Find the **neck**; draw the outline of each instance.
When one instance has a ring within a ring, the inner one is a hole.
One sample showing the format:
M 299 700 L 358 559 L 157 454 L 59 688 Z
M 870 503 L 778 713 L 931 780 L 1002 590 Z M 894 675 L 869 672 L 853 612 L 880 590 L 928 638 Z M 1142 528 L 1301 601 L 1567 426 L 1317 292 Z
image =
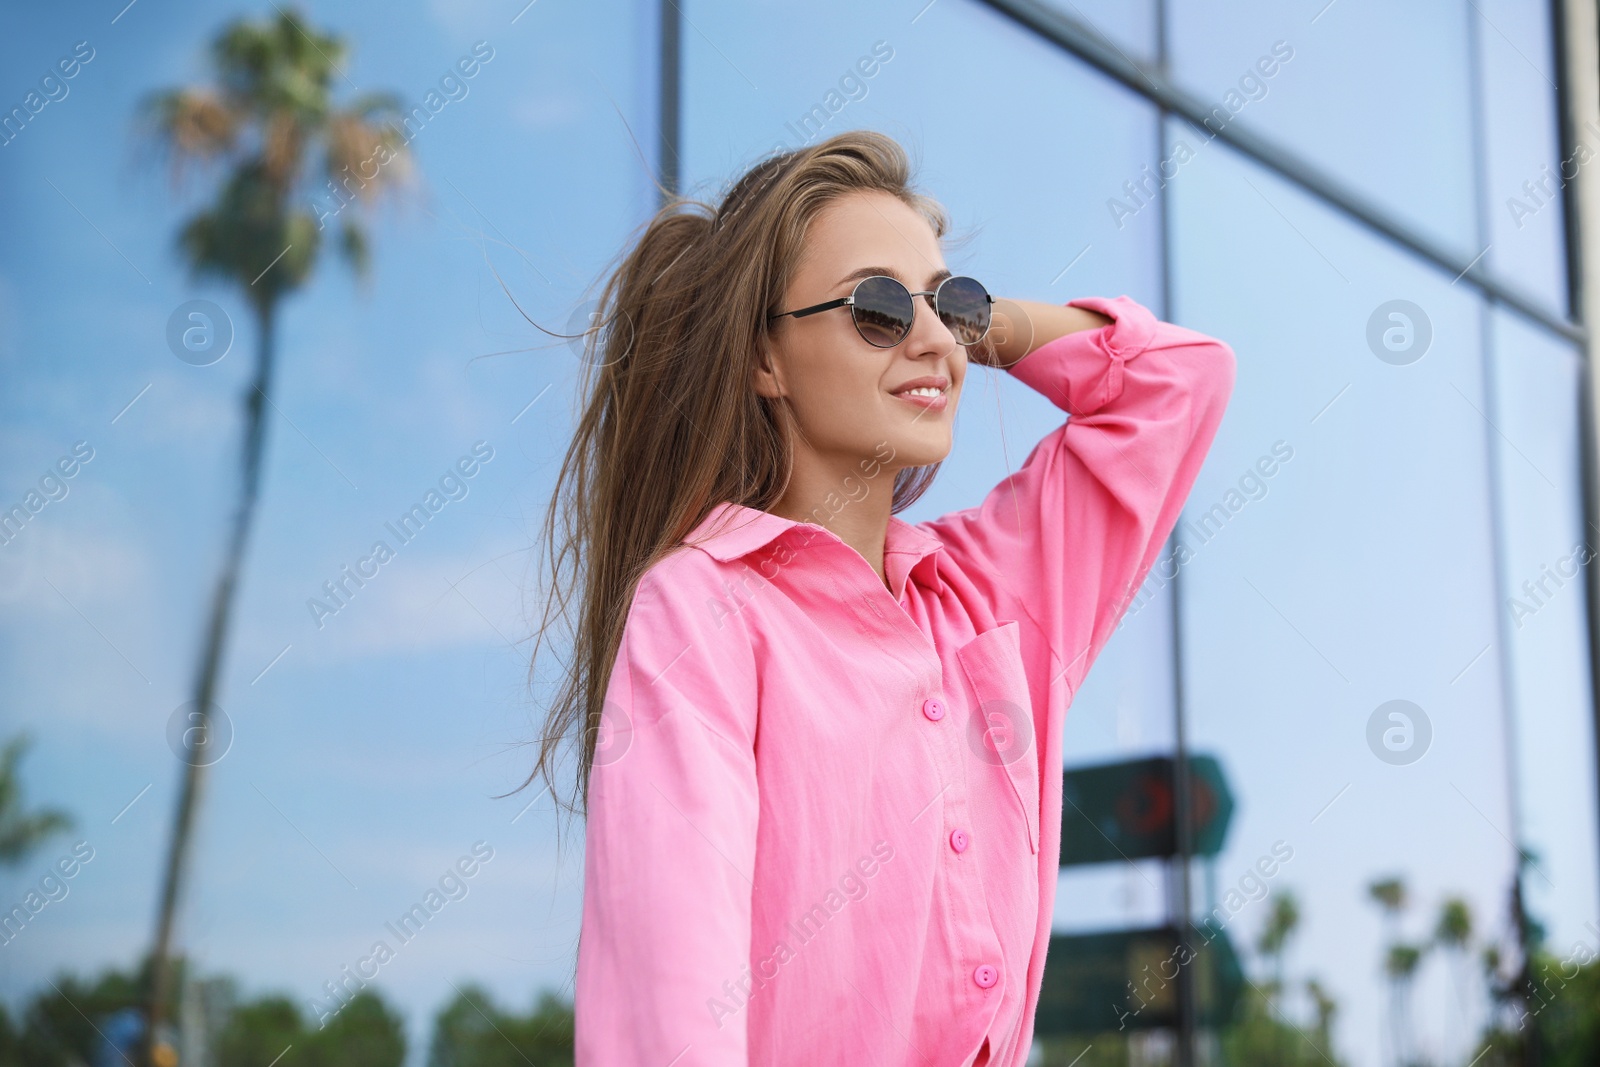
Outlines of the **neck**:
M 862 471 L 858 459 L 850 458 L 830 462 L 812 455 L 804 460 L 797 454 L 793 475 L 784 496 L 769 510 L 787 519 L 820 524 L 857 551 L 872 567 L 887 588 L 888 584 L 884 563 L 884 549 L 891 509 L 895 470 L 883 465 L 875 466 L 876 476 L 868 479 Z

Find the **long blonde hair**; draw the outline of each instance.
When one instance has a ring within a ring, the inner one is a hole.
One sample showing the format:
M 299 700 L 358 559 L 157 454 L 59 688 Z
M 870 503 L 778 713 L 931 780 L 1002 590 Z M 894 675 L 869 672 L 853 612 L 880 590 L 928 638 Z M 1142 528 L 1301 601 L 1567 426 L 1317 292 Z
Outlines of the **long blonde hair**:
M 544 776 L 559 807 L 587 812 L 587 791 L 607 685 L 635 588 L 643 573 L 685 539 L 713 507 L 724 500 L 767 511 L 781 497 L 791 473 L 793 420 L 785 400 L 760 397 L 752 384 L 770 314 L 777 312 L 800 255 L 808 226 L 827 203 L 857 189 L 887 191 L 920 212 L 941 239 L 950 227 L 942 206 L 911 187 L 911 167 L 901 146 L 885 134 L 855 129 L 813 145 L 767 156 L 736 181 L 718 206 L 680 197 L 658 210 L 606 283 L 585 343 L 584 407 L 557 479 L 544 526 L 551 582 L 530 666 L 530 680 L 554 616 L 567 617 L 572 590 L 582 589 L 563 686 L 547 711 L 536 764 L 519 790 Z M 897 471 L 890 508 L 897 513 L 914 502 L 932 483 L 938 464 Z M 574 740 L 578 747 L 576 803 L 562 802 L 556 779 L 560 751 Z

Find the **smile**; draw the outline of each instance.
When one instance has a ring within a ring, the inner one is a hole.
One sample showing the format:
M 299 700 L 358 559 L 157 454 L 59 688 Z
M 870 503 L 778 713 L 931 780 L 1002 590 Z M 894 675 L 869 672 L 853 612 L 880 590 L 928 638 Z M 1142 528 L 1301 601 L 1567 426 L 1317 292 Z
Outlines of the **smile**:
M 892 396 L 926 411 L 942 411 L 949 405 L 946 389 L 934 386 L 919 386 L 893 393 Z

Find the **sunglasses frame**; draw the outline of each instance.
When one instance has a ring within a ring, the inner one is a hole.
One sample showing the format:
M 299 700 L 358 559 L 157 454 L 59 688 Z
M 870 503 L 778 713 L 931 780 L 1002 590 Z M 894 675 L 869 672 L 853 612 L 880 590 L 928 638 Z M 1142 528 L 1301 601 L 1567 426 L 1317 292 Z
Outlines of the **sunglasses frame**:
M 952 275 L 942 280 L 936 290 L 913 292 L 898 279 L 887 275 L 871 275 L 859 280 L 849 296 L 838 298 L 801 309 L 769 315 L 768 322 L 785 316 L 804 317 L 840 307 L 852 307 L 852 320 L 858 334 L 869 344 L 881 349 L 896 347 L 908 337 L 915 321 L 917 298 L 930 296 L 934 298 L 934 313 L 938 314 L 938 294 L 948 282 L 962 278 L 972 281 L 984 289 L 986 302 L 992 306 L 996 298 L 977 279 L 964 275 Z M 855 318 L 856 292 L 862 285 L 879 277 L 898 285 L 908 293 L 912 302 L 912 318 L 903 334 L 891 345 L 877 345 L 868 338 Z M 964 348 L 981 343 L 992 327 L 992 313 L 991 318 L 983 333 L 973 341 L 966 343 Z

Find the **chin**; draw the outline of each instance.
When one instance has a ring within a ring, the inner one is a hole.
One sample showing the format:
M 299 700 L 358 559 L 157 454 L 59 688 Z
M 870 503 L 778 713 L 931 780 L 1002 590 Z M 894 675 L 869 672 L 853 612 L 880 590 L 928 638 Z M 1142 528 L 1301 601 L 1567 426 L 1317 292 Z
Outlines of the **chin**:
M 911 467 L 927 466 L 942 462 L 947 459 L 951 450 L 950 442 L 947 440 L 941 444 L 932 444 L 921 441 L 890 441 L 894 449 L 894 462 L 896 466 Z

